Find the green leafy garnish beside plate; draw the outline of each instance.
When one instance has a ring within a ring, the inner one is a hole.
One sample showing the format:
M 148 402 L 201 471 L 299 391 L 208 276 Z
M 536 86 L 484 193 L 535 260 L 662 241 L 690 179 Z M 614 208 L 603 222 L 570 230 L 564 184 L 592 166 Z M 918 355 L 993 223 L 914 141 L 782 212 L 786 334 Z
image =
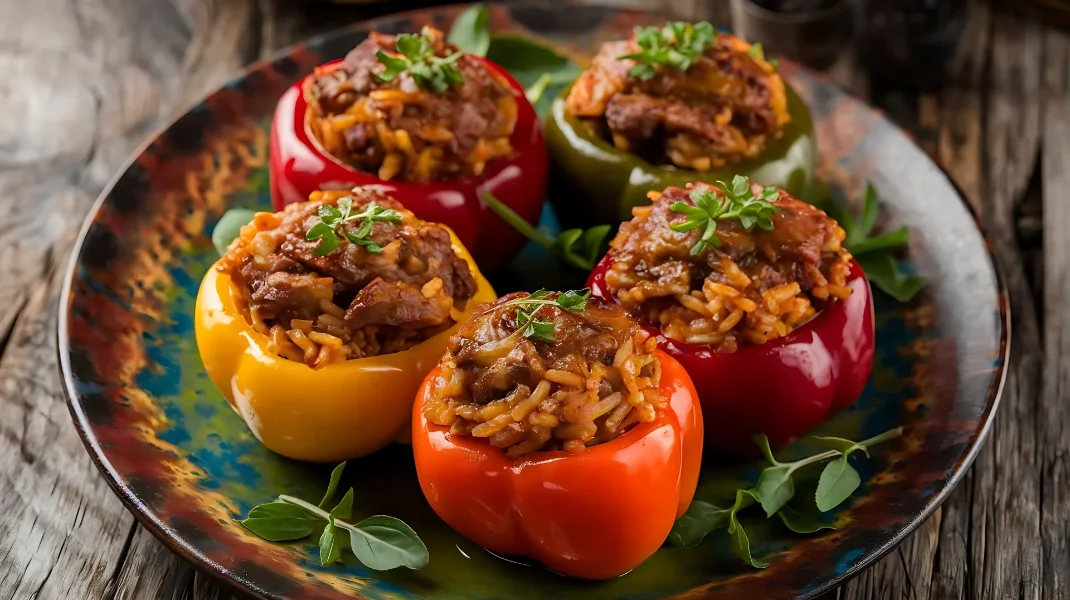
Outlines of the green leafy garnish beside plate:
M 576 228 L 563 231 L 555 237 L 533 226 L 522 217 L 488 192 L 483 192 L 482 199 L 499 217 L 531 241 L 554 253 L 566 263 L 578 269 L 588 271 L 592 270 L 603 253 L 606 239 L 612 228 L 608 225 L 598 225 L 585 230 Z
M 410 569 L 421 569 L 429 563 L 429 554 L 426 545 L 408 525 L 396 518 L 384 515 L 371 516 L 355 524 L 346 522 L 352 515 L 354 492 L 351 487 L 336 506 L 328 511 L 327 507 L 334 497 L 346 464 L 342 462 L 332 471 L 327 491 L 318 505 L 287 495 L 280 495 L 275 501 L 254 507 L 244 520 L 239 521 L 244 527 L 261 538 L 273 542 L 295 541 L 306 538 L 322 527 L 319 539 L 321 565 L 329 565 L 339 561 L 346 546 L 346 537 L 343 531 L 348 532 L 349 547 L 354 556 L 366 567 L 376 570 L 388 570 L 404 566 Z
M 761 471 L 754 487 L 736 490 L 735 501 L 729 509 L 699 500 L 693 501 L 686 513 L 677 520 L 668 536 L 667 544 L 685 549 L 697 545 L 711 532 L 727 528 L 732 549 L 740 559 L 756 568 L 765 568 L 768 564 L 753 557 L 750 550 L 750 541 L 737 516 L 739 512 L 755 504 L 761 506 L 767 519 L 776 515 L 787 528 L 797 533 L 806 534 L 833 527 L 824 523 L 788 504 L 795 498 L 797 478 L 804 467 L 828 461 L 821 473 L 813 499 L 818 512 L 827 512 L 845 502 L 861 483 L 860 475 L 847 460 L 852 453 L 859 452 L 868 456 L 870 447 L 899 437 L 903 429 L 899 427 L 868 439 L 857 442 L 841 438 L 827 437 L 812 437 L 813 441 L 831 449 L 791 462 L 779 462 L 773 454 L 765 435 L 757 436 L 755 441 L 770 465 Z

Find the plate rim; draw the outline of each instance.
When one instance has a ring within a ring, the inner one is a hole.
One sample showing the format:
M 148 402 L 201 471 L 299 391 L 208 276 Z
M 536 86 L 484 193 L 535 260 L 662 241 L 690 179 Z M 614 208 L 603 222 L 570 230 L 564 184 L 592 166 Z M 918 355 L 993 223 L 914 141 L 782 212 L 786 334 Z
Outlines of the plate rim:
M 476 3 L 462 2 L 395 12 L 368 19 L 358 20 L 300 40 L 246 65 L 234 76 L 186 105 L 146 136 L 116 170 L 87 212 L 69 254 L 57 305 L 56 344 L 63 394 L 77 432 L 91 460 L 128 512 L 171 551 L 220 582 L 263 600 L 283 600 L 238 573 L 223 566 L 169 530 L 155 512 L 142 502 L 105 456 L 81 403 L 70 362 L 69 309 L 72 302 L 72 289 L 85 239 L 101 208 L 120 180 L 145 152 L 184 116 L 205 100 L 314 41 L 333 38 L 408 16 L 465 7 Z M 1001 402 L 1009 374 L 1013 333 L 1010 294 L 1001 260 L 994 250 L 992 239 L 967 196 L 940 161 L 920 148 L 907 131 L 869 103 L 857 97 L 822 73 L 800 65 L 802 70 L 816 76 L 826 85 L 833 85 L 846 96 L 876 112 L 900 134 L 905 136 L 938 170 L 955 191 L 958 201 L 964 206 L 981 238 L 993 272 L 1000 326 L 998 379 L 980 418 L 980 426 L 941 489 L 932 495 L 919 512 L 878 548 L 867 552 L 844 572 L 835 575 L 823 584 L 796 596 L 796 600 L 809 600 L 842 586 L 894 550 L 942 505 L 969 471 L 988 438 Z M 661 13 L 624 6 L 613 6 L 600 1 L 566 0 L 570 3 L 614 9 L 617 13 L 631 13 L 656 16 Z M 547 4 L 541 0 L 521 1 L 491 0 L 491 5 Z

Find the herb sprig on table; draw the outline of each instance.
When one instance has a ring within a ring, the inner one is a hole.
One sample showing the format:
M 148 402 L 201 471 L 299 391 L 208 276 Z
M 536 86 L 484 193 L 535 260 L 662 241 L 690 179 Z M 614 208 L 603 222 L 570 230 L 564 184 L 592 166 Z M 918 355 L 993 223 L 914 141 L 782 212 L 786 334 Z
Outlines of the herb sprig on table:
M 555 341 L 555 327 L 553 322 L 536 318 L 537 313 L 545 306 L 552 306 L 570 312 L 577 313 L 585 310 L 591 293 L 590 289 L 573 290 L 560 293 L 555 299 L 548 298 L 553 293 L 545 289 L 540 289 L 526 297 L 513 300 L 502 306 L 516 306 L 517 335 L 534 340 L 551 343 Z
M 704 228 L 700 238 L 690 250 L 691 256 L 700 254 L 709 246 L 720 247 L 721 242 L 717 235 L 717 222 L 732 219 L 738 220 L 745 229 L 749 230 L 756 226 L 767 231 L 773 229 L 772 214 L 779 211 L 773 203 L 779 196 L 780 192 L 775 186 L 764 187 L 761 197 L 754 196 L 748 178 L 736 174 L 730 186 L 720 181 L 715 184 L 724 192 L 720 195 L 708 190 L 693 190 L 689 196 L 694 205 L 683 202 L 676 202 L 670 205 L 670 210 L 686 216 L 686 220 L 669 225 L 673 230 L 679 232 L 686 232 L 695 229 Z
M 606 239 L 612 228 L 608 225 L 598 225 L 585 230 L 577 228 L 563 231 L 555 237 L 541 231 L 488 192 L 483 192 L 482 197 L 493 212 L 528 239 L 552 252 L 568 264 L 579 269 L 587 271 L 592 270 L 602 254 Z
M 754 487 L 736 490 L 734 504 L 726 509 L 701 500 L 693 501 L 686 513 L 677 520 L 668 537 L 668 544 L 678 547 L 692 547 L 701 542 L 708 534 L 720 529 L 727 529 L 734 553 L 745 562 L 756 568 L 765 568 L 768 564 L 752 556 L 749 538 L 738 518 L 739 512 L 753 505 L 760 505 L 769 519 L 775 514 L 785 526 L 797 533 L 812 533 L 832 526 L 823 524 L 787 504 L 795 497 L 796 478 L 802 468 L 829 460 L 821 473 L 813 499 L 819 512 L 827 512 L 843 503 L 861 485 L 861 477 L 848 460 L 851 453 L 859 452 L 869 457 L 869 447 L 900 437 L 903 428 L 897 428 L 859 442 L 833 437 L 813 437 L 812 440 L 831 449 L 791 462 L 781 462 L 774 457 L 767 438 L 763 435 L 755 439 L 770 466 L 762 470 Z
M 329 565 L 339 561 L 346 546 L 346 536 L 343 531 L 348 533 L 349 547 L 356 558 L 367 567 L 376 570 L 387 570 L 403 566 L 412 569 L 420 569 L 428 564 L 429 554 L 426 546 L 413 530 L 400 519 L 384 515 L 371 516 L 355 524 L 346 522 L 352 515 L 354 492 L 351 487 L 334 508 L 327 510 L 336 493 L 346 463 L 342 462 L 332 472 L 327 491 L 318 505 L 287 495 L 280 495 L 275 501 L 254 507 L 240 524 L 257 536 L 272 542 L 294 541 L 306 538 L 322 528 L 319 540 L 321 565 Z
M 911 275 L 903 271 L 896 258 L 896 252 L 908 246 L 909 232 L 905 226 L 882 234 L 873 233 L 881 206 L 877 192 L 871 184 L 867 184 L 862 212 L 857 219 L 841 206 L 830 202 L 825 209 L 845 230 L 844 246 L 855 258 L 862 267 L 871 283 L 900 302 L 908 302 L 926 286 L 924 278 Z
M 389 223 L 394 224 L 402 222 L 402 214 L 396 210 L 385 208 L 374 202 L 368 203 L 360 213 L 353 213 L 352 198 L 344 197 L 337 201 L 337 207 L 327 204 L 321 205 L 318 212 L 319 222 L 313 225 L 306 233 L 306 240 L 321 240 L 315 250 L 316 256 L 324 256 L 337 248 L 342 238 L 361 246 L 369 253 L 378 254 L 382 252 L 382 248 L 369 236 L 374 223 Z M 357 223 L 356 228 L 351 226 Z
M 708 22 L 691 23 L 683 22 L 671 22 L 662 27 L 635 27 L 635 39 L 641 50 L 637 52 L 623 55 L 617 58 L 624 59 L 631 59 L 637 62 L 629 71 L 630 76 L 643 80 L 648 80 L 654 76 L 658 65 L 666 66 L 681 71 L 687 71 L 690 67 L 717 38 L 717 30 Z
M 457 60 L 465 54 L 459 51 L 445 57 L 435 55 L 430 41 L 425 34 L 401 34 L 397 36 L 396 46 L 398 54 L 392 54 L 380 49 L 376 54 L 378 61 L 386 66 L 386 70 L 377 76 L 380 81 L 391 82 L 404 72 L 408 72 L 418 86 L 430 89 L 439 94 L 445 93 L 451 86 L 462 85 L 465 81 L 463 75 L 456 65 Z

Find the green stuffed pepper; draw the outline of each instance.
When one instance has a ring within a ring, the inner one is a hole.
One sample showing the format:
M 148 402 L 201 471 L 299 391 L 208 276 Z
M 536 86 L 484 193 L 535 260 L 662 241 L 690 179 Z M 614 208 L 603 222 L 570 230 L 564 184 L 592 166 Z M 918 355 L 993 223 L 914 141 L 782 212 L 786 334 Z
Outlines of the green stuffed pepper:
M 647 192 L 699 181 L 729 181 L 737 174 L 800 194 L 812 178 L 816 154 L 811 115 L 800 97 L 781 79 L 774 62 L 766 61 L 760 48 L 728 34 L 719 34 L 707 23 L 671 23 L 662 28 L 638 28 L 630 39 L 605 43 L 586 71 L 555 101 L 543 129 L 554 164 L 551 197 L 564 226 L 582 227 L 631 219 L 631 208 L 648 203 Z

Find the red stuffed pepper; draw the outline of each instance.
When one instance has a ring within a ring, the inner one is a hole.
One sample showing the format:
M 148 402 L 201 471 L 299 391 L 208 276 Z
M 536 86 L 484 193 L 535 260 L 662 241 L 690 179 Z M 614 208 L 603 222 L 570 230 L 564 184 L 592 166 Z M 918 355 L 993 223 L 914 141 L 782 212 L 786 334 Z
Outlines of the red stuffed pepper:
M 499 66 L 475 55 L 464 54 L 444 41 L 441 31 L 426 27 L 420 34 L 385 35 L 373 32 L 344 59 L 325 64 L 285 93 L 277 106 L 271 134 L 270 157 L 271 191 L 276 208 L 305 200 L 314 190 L 374 185 L 397 199 L 420 218 L 450 226 L 485 270 L 500 266 L 522 247 L 524 239 L 483 205 L 479 194 L 488 191 L 534 225 L 538 220 L 546 194 L 548 161 L 538 120 L 520 85 Z
M 775 448 L 791 442 L 858 398 L 871 372 L 874 349 L 873 298 L 864 272 L 843 246 L 844 230 L 823 212 L 774 187 L 761 188 L 738 176 L 730 186 L 700 184 L 651 193 L 652 205 L 634 209 L 634 219 L 623 224 L 606 257 L 597 265 L 588 282 L 595 296 L 612 299 L 640 315 L 662 349 L 682 363 L 696 384 L 707 419 L 706 446 L 724 454 L 753 454 L 753 435 L 765 434 Z
M 688 509 L 696 488 L 702 452 L 702 417 L 694 387 L 680 363 L 656 348 L 655 340 L 620 307 L 593 298 L 588 304 L 586 292 L 511 294 L 482 309 L 455 334 L 439 366 L 425 380 L 414 403 L 413 448 L 421 488 L 436 513 L 458 532 L 493 552 L 531 557 L 564 576 L 604 580 L 625 573 L 640 564 L 663 544 L 676 519 Z

